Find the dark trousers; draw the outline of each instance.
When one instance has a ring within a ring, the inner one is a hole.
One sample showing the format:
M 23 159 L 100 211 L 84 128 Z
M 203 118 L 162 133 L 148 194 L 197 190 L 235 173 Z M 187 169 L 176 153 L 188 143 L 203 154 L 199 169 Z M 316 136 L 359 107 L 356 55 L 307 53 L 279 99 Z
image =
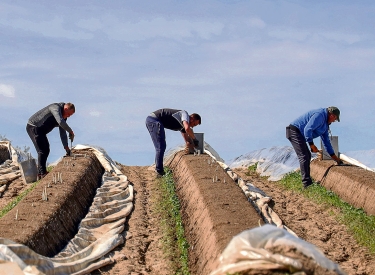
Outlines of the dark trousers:
M 166 148 L 166 144 L 165 131 L 163 124 L 156 118 L 149 115 L 146 119 L 146 126 L 149 132 L 155 148 L 156 153 L 155 158 L 156 171 L 161 174 L 165 173 L 164 172 L 163 165 L 163 159 Z
M 303 185 L 306 187 L 312 184 L 312 180 L 310 176 L 310 169 L 311 153 L 307 145 L 306 141 L 304 137 L 300 132 L 299 129 L 291 125 L 287 127 L 286 128 L 286 137 L 291 143 L 297 155 L 300 165 L 302 180 Z
M 46 173 L 46 164 L 48 156 L 50 152 L 50 146 L 46 134 L 42 133 L 39 133 L 38 128 L 34 126 L 27 124 L 26 129 L 27 132 L 34 145 L 38 155 L 38 174 L 42 174 L 41 175 Z

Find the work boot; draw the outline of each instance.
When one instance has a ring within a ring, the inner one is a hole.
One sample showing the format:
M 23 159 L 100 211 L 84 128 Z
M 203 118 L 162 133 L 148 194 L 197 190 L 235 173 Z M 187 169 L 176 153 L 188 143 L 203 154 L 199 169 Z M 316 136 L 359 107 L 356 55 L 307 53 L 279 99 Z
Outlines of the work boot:
M 155 171 L 156 175 L 156 178 L 160 178 L 164 176 L 165 174 L 165 172 L 163 171 L 161 172 Z
M 306 189 L 314 183 L 309 183 L 307 184 L 303 184 L 304 188 L 305 189 Z
M 37 180 L 40 180 L 44 178 L 49 172 L 45 172 L 44 174 L 38 174 L 37 176 Z

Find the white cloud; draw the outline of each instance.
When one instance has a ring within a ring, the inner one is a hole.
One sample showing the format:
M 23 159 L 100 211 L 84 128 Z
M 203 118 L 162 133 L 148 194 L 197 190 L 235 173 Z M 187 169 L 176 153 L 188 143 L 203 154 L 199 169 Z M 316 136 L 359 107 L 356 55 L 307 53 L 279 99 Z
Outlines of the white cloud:
M 350 44 L 357 43 L 355 42 L 360 42 L 362 39 L 361 35 L 348 33 L 332 32 L 322 32 L 324 33 L 319 33 L 328 40 L 332 40 L 338 42 L 344 42 Z
M 266 27 L 266 23 L 261 19 L 257 17 L 253 17 L 248 20 L 248 24 L 249 26 L 262 29 Z
M 7 25 L 13 28 L 20 29 L 26 31 L 30 31 L 41 34 L 47 37 L 59 38 L 76 39 L 89 39 L 93 38 L 93 34 L 76 30 L 69 30 L 64 26 L 65 22 L 63 16 L 54 16 L 53 20 L 45 21 L 34 21 L 21 19 L 9 20 L 0 20 L 0 24 Z
M 219 79 L 209 78 L 201 78 L 203 77 L 197 78 L 189 78 L 167 77 L 149 77 L 147 78 L 142 78 L 138 79 L 137 83 L 151 85 L 157 85 L 188 86 L 200 86 L 217 84 L 221 82 Z
M 92 18 L 88 19 L 83 19 L 79 20 L 77 24 L 76 25 L 84 29 L 87 29 L 93 32 L 93 31 L 100 30 L 103 28 L 103 25 L 99 19 L 95 18 Z
M 275 28 L 268 31 L 268 35 L 271 37 L 279 39 L 288 40 L 298 41 L 302 41 L 306 39 L 313 34 L 309 31 L 305 30 L 299 30 L 287 28 Z
M 14 87 L 10 85 L 0 84 L 0 95 L 2 95 L 6 97 L 15 97 L 15 89 Z
M 161 37 L 180 40 L 180 39 L 193 38 L 196 36 L 202 39 L 210 39 L 213 35 L 220 35 L 225 25 L 219 22 L 213 22 L 190 20 L 168 20 L 162 17 L 157 17 L 149 20 L 142 19 L 136 22 L 115 22 L 111 22 L 110 26 L 106 24 L 106 30 L 102 30 L 107 32 L 111 39 L 127 41 L 140 41 L 156 37 Z
M 90 115 L 95 117 L 99 117 L 102 113 L 98 111 L 92 111 L 88 113 L 90 114 Z
M 309 39 L 311 39 L 316 41 L 325 40 L 344 43 L 351 44 L 359 42 L 364 38 L 360 35 L 351 33 L 334 32 L 334 31 L 329 32 L 311 29 L 302 30 L 291 28 L 274 28 L 267 33 L 271 37 L 281 39 L 283 40 L 302 41 Z

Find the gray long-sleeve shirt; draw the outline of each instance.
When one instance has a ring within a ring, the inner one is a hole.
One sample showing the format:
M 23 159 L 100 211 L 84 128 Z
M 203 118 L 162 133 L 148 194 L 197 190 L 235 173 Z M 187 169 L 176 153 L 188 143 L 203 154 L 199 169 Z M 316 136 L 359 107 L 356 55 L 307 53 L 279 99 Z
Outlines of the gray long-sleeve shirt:
M 28 123 L 29 124 L 38 128 L 38 132 L 42 134 L 47 134 L 52 131 L 55 127 L 59 127 L 60 135 L 61 140 L 64 147 L 68 147 L 68 141 L 66 132 L 72 132 L 72 130 L 66 122 L 66 119 L 62 118 L 62 114 L 65 103 L 61 102 L 62 103 L 53 103 L 45 107 L 37 112 L 29 118 Z

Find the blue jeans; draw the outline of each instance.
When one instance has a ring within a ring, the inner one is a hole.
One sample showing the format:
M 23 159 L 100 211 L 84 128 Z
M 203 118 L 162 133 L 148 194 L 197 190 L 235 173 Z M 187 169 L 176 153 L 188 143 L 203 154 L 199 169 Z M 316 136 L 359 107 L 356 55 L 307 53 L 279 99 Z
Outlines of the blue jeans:
M 156 171 L 160 174 L 164 174 L 163 163 L 163 159 L 166 148 L 166 143 L 164 126 L 163 125 L 158 119 L 151 116 L 146 117 L 146 126 L 149 132 L 155 148 L 156 153 L 155 158 Z

